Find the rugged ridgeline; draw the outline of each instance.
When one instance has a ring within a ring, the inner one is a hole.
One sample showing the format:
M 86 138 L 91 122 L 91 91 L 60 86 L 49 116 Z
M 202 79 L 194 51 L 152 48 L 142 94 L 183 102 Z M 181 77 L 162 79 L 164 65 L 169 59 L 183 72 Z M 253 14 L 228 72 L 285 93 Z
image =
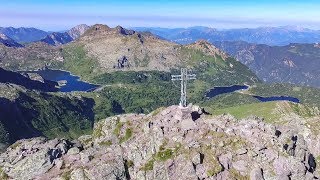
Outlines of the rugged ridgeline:
M 313 30 L 295 27 L 262 28 L 252 29 L 243 29 L 219 30 L 211 28 L 201 27 L 192 27 L 194 28 L 178 29 L 152 28 L 134 28 L 140 31 L 148 31 L 165 38 L 171 41 L 183 44 L 194 42 L 200 39 L 204 39 L 230 55 L 249 67 L 254 72 L 258 75 L 259 78 L 267 82 L 276 82 L 280 83 L 285 82 L 309 86 L 320 87 L 320 82 L 317 78 L 320 74 L 320 66 L 319 60 L 320 46 L 317 44 L 320 40 L 320 31 Z
M 125 29 L 119 26 L 115 28 L 110 28 L 104 25 L 94 25 L 88 30 L 78 39 L 61 47 L 52 47 L 42 43 L 33 43 L 23 48 L 19 49 L 3 47 L 0 55 L 1 67 L 5 67 L 9 69 L 31 69 L 40 68 L 45 66 L 52 67 L 59 67 L 68 70 L 89 80 L 99 75 L 110 72 L 121 71 L 148 71 L 152 70 L 169 72 L 168 71 L 182 67 L 187 67 L 203 74 L 209 74 L 214 81 L 214 75 L 223 78 L 229 84 L 258 81 L 255 75 L 246 67 L 232 58 L 228 57 L 222 52 L 218 50 L 212 45 L 206 42 L 201 41 L 192 45 L 184 46 L 169 42 L 161 39 L 148 33 L 138 33 L 134 31 Z
M 259 78 L 267 82 L 290 83 L 307 86 L 320 87 L 320 83 L 319 79 L 320 73 L 320 48 L 319 44 L 292 44 L 285 46 L 271 46 L 247 43 L 242 41 L 237 42 L 215 42 L 214 44 L 250 68 L 254 72 L 256 73 Z
M 194 42 L 200 39 L 204 39 L 212 43 L 216 41 L 244 41 L 257 44 L 264 44 L 276 46 L 283 45 L 287 45 L 291 43 L 316 43 L 320 41 L 320 30 L 314 30 L 293 26 L 271 27 L 250 28 L 236 29 L 231 29 L 221 30 L 213 28 L 205 27 L 201 27 L 179 28 L 174 29 L 162 28 L 132 28 L 138 31 L 147 31 L 157 35 L 171 41 L 176 42 L 182 44 L 186 44 Z
M 41 40 L 42 39 L 47 35 L 50 33 L 34 28 L 28 28 L 20 27 L 22 28 L 4 27 L 0 27 L 0 33 L 2 33 L 9 37 L 15 41 L 21 43 L 28 43 Z
M 38 138 L 21 140 L 10 146 L 7 151 L 0 155 L 0 162 L 2 179 L 70 179 L 74 180 L 95 179 L 250 179 L 290 179 L 294 180 L 307 179 L 313 179 L 319 177 L 319 131 L 315 126 L 319 120 L 319 115 L 312 118 L 302 118 L 292 113 L 282 118 L 282 122 L 270 124 L 257 117 L 249 117 L 240 121 L 229 115 L 214 116 L 206 115 L 200 107 L 194 106 L 183 109 L 176 106 L 171 107 L 159 109 L 148 115 L 138 114 L 130 114 L 107 118 L 95 124 L 93 134 L 82 136 L 72 141 L 60 139 L 49 140 Z
M 84 133 L 91 131 L 94 119 L 93 107 L 94 103 L 92 99 L 71 95 L 55 93 L 45 93 L 49 91 L 54 92 L 58 90 L 56 82 L 47 81 L 41 78 L 38 74 L 32 73 L 25 73 L 21 74 L 4 70 L 0 68 L 0 149 L 20 139 L 41 136 L 52 138 L 57 137 L 76 137 Z
M 118 71 L 151 71 L 151 70 L 168 72 L 173 69 L 178 69 L 181 67 L 188 67 L 202 75 L 207 74 L 214 80 L 213 76 L 228 77 L 224 82 L 233 81 L 244 81 L 249 82 L 258 81 L 254 74 L 246 67 L 232 58 L 228 57 L 222 52 L 218 50 L 214 51 L 215 47 L 209 43 L 201 41 L 187 46 L 180 45 L 163 40 L 148 33 L 138 33 L 134 31 L 125 29 L 119 26 L 115 28 L 110 28 L 104 25 L 94 25 L 77 40 L 69 45 L 65 46 L 64 51 L 65 63 L 63 67 L 75 73 L 88 78 L 106 73 Z
M 85 31 L 89 29 L 89 26 L 85 25 L 84 23 L 73 28 L 66 32 L 60 33 L 62 32 L 55 32 L 48 35 L 43 39 L 41 41 L 46 43 L 52 45 L 56 46 L 68 43 L 75 40 L 81 36 Z
M 54 47 L 42 42 L 37 42 L 35 43 L 31 43 L 22 48 L 18 48 L 8 47 L 4 45 L 0 44 L 0 66 L 7 69 L 16 71 L 19 70 L 34 70 L 43 68 L 52 64 L 58 63 L 63 61 L 62 49 L 58 47 Z

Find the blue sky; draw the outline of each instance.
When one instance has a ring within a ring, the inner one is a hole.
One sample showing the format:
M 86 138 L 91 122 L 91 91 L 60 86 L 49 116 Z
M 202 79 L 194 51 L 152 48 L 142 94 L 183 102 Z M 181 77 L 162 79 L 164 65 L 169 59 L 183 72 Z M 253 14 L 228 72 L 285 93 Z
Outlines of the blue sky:
M 157 27 L 171 27 L 207 26 L 217 28 L 238 28 L 268 26 L 279 26 L 290 25 L 301 26 L 316 29 L 320 29 L 320 0 L 226 0 L 170 0 L 158 0 L 154 1 L 138 0 L 121 0 L 115 1 L 109 0 L 0 0 L 0 26 L 5 27 L 10 26 L 19 27 L 23 26 L 28 27 L 35 27 L 47 30 L 63 30 L 84 23 L 89 25 L 99 23 L 106 24 L 110 26 L 120 25 L 126 27 L 148 26 Z

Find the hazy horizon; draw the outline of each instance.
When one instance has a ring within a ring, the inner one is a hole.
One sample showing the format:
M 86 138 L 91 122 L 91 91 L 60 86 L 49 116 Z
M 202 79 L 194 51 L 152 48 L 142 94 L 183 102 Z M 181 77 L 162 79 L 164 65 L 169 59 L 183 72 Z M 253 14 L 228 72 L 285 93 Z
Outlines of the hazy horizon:
M 269 28 L 286 28 L 284 27 L 293 28 L 300 28 L 312 30 L 316 31 L 320 31 L 320 29 L 317 29 L 300 26 L 285 25 L 283 26 L 265 26 L 249 27 L 231 28 L 233 27 L 227 28 L 220 28 L 205 26 L 197 25 L 193 26 L 179 27 L 169 27 L 151 26 L 134 26 L 128 27 L 120 25 L 122 24 L 111 26 L 108 25 L 108 24 L 104 24 L 102 25 L 106 25 L 112 28 L 119 26 L 123 27 L 127 29 L 144 28 L 154 28 L 173 29 L 184 29 L 201 27 L 206 28 L 210 28 L 215 29 L 219 31 L 227 30 L 246 29 L 250 29 Z M 29 26 L 0 26 L 2 28 L 11 28 L 9 27 L 18 28 L 33 28 L 41 30 L 48 32 L 65 32 L 78 25 L 74 25 L 74 26 L 67 27 L 64 29 L 56 29 L 56 30 L 40 28 L 41 27 Z M 96 24 L 84 24 L 90 26 L 94 25 Z M 101 24 L 103 23 L 99 23 L 97 24 Z M 77 24 L 80 25 L 82 24 Z
M 198 26 L 204 26 L 219 29 L 230 29 L 287 26 L 297 26 L 316 30 L 320 30 L 320 2 L 315 0 L 309 0 L 308 2 L 296 0 L 268 0 L 262 0 L 258 2 L 253 0 L 240 1 L 234 0 L 216 1 L 218 0 L 201 0 L 197 1 L 185 0 L 163 0 L 153 1 L 139 0 L 135 1 L 123 0 L 121 2 L 97 0 L 90 1 L 78 0 L 70 0 L 66 1 L 60 0 L 50 0 L 46 1 L 36 0 L 13 0 L 15 1 L 2 2 L 0 8 L 0 27 L 33 27 L 49 31 L 59 31 L 69 29 L 74 26 L 80 24 L 86 24 L 90 25 L 100 23 L 113 27 L 119 25 L 126 27 L 151 27 L 174 28 L 182 28 Z

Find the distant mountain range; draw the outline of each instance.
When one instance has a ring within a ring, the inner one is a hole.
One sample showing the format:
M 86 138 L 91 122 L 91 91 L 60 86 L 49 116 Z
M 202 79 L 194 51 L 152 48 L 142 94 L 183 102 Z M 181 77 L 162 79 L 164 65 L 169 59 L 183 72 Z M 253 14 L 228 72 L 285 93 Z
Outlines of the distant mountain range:
M 212 43 L 216 41 L 245 41 L 250 43 L 271 45 L 287 45 L 291 43 L 313 43 L 320 42 L 320 31 L 303 28 L 292 26 L 285 26 L 281 27 L 265 27 L 255 28 L 233 29 L 219 30 L 214 28 L 204 27 L 177 28 L 173 29 L 165 28 L 150 28 L 138 27 L 132 29 L 139 31 L 147 31 L 157 35 L 171 41 L 182 44 L 186 44 L 194 42 L 200 39 L 206 40 Z
M 226 42 L 214 42 L 215 46 L 228 53 L 247 66 L 256 73 L 259 78 L 267 82 L 277 82 L 298 84 L 308 86 L 320 87 L 320 44 L 291 44 L 284 46 L 277 46 L 259 45 L 241 41 L 233 42 Z
M 16 28 L 10 27 L 6 28 L 0 27 L 0 43 L 10 47 L 19 47 L 23 46 L 20 44 L 23 44 L 41 41 L 51 45 L 60 45 L 68 43 L 80 37 L 85 31 L 89 29 L 89 26 L 85 25 L 86 24 L 83 24 L 76 26 L 69 30 L 64 32 L 48 32 L 34 28 Z M 7 40 L 6 42 L 3 40 Z
M 95 61 L 91 61 L 92 65 L 91 69 L 95 66 L 99 66 L 99 70 L 95 69 L 94 71 L 112 71 L 125 68 L 139 70 L 168 70 L 172 66 L 181 64 L 184 52 L 190 46 L 180 46 L 176 43 L 191 43 L 197 42 L 194 46 L 204 52 L 212 51 L 211 55 L 217 53 L 222 57 L 225 57 L 224 51 L 249 67 L 258 77 L 266 82 L 287 82 L 296 84 L 320 87 L 320 81 L 316 78 L 320 76 L 320 50 L 319 45 L 313 42 L 320 41 L 320 31 L 288 26 L 284 27 L 270 28 L 270 27 L 251 29 L 241 29 L 221 30 L 205 27 L 177 28 L 178 29 L 155 28 L 133 28 L 137 30 L 128 30 L 119 26 L 114 28 L 102 25 L 86 26 L 88 25 L 79 25 L 65 32 L 56 32 L 49 34 L 44 38 L 28 44 L 23 48 L 15 48 L 23 46 L 10 37 L 4 34 L 0 36 L 0 66 L 9 69 L 36 69 L 63 63 L 67 58 L 84 53 L 90 57 L 94 57 Z M 75 42 L 63 48 L 60 46 L 71 42 Z M 72 51 L 70 57 L 62 52 L 67 52 Z M 267 44 L 275 44 L 284 46 L 272 46 Z M 292 44 L 292 42 L 303 42 L 298 44 Z M 216 47 L 212 46 L 208 41 L 214 44 Z M 205 41 L 198 41 L 200 39 L 205 39 Z M 260 45 L 256 43 L 265 43 Z M 79 62 L 79 60 L 71 63 Z M 150 33 L 144 31 L 150 31 Z
M 66 32 L 55 32 L 48 35 L 43 39 L 40 41 L 47 43 L 51 45 L 60 45 L 68 43 L 80 37 L 84 32 L 90 28 L 90 27 L 84 24 L 82 24 L 73 28 Z
M 221 30 L 207 27 L 195 26 L 197 27 L 183 28 L 176 28 L 172 29 L 168 28 L 144 27 L 135 27 L 130 29 L 138 31 L 147 31 L 171 41 L 182 44 L 187 44 L 192 43 L 200 39 L 206 40 L 212 43 L 216 41 L 245 41 L 250 43 L 271 45 L 287 45 L 291 43 L 313 43 L 320 42 L 320 30 L 313 30 L 294 26 L 272 27 L 249 28 L 237 29 L 231 29 Z M 21 44 L 33 42 L 42 40 L 43 41 L 53 45 L 58 45 L 67 43 L 77 38 L 90 27 L 84 24 L 83 24 L 75 27 L 70 30 L 57 32 L 48 32 L 34 28 L 27 28 L 23 27 L 19 28 L 7 27 L 0 27 L 0 33 L 4 34 L 8 37 Z
M 38 41 L 46 37 L 46 36 L 51 33 L 45 31 L 34 28 L 27 28 L 23 27 L 19 28 L 8 27 L 4 28 L 5 27 L 0 27 L 0 33 L 4 34 L 9 37 L 15 41 L 19 43 L 27 43 L 31 42 Z

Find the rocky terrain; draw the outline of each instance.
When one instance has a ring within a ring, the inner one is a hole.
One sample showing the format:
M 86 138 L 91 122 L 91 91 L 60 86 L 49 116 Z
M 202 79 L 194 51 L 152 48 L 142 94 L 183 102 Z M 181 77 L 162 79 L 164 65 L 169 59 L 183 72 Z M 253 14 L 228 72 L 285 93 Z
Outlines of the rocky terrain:
M 8 47 L 0 44 L 0 66 L 7 69 L 15 70 L 34 70 L 39 69 L 54 63 L 63 62 L 62 49 L 57 47 L 53 47 L 45 43 L 41 42 L 37 42 L 35 43 L 31 43 L 22 48 L 18 48 Z
M 212 64 L 220 65 L 220 60 L 223 65 L 222 69 L 230 68 L 230 71 L 236 71 L 243 66 L 232 58 L 230 58 L 224 53 L 206 41 L 200 41 L 196 43 L 184 46 L 161 39 L 149 33 L 139 33 L 132 30 L 128 30 L 119 26 L 112 28 L 105 25 L 98 24 L 93 26 L 88 30 L 77 40 L 72 43 L 68 44 L 65 48 L 67 52 L 78 51 L 80 49 L 84 49 L 86 56 L 90 57 L 90 60 L 96 71 L 99 70 L 102 72 L 111 72 L 120 70 L 131 71 L 148 71 L 152 70 L 161 71 L 169 71 L 172 69 L 182 67 L 188 67 L 191 69 L 201 69 L 203 72 L 210 68 L 217 69 Z M 73 57 L 77 55 L 72 54 L 68 55 Z M 246 72 L 249 70 L 244 70 L 242 71 Z
M 293 114 L 284 117 L 287 123 L 272 124 L 265 122 L 263 118 L 254 117 L 238 120 L 229 115 L 213 116 L 208 114 L 202 109 L 197 106 L 191 106 L 182 109 L 176 105 L 166 108 L 161 108 L 147 115 L 141 114 L 129 114 L 112 117 L 102 120 L 95 124 L 94 131 L 91 135 L 82 136 L 75 140 L 58 139 L 48 140 L 44 138 L 38 138 L 19 140 L 8 148 L 5 152 L 0 155 L 1 179 L 73 179 L 77 180 L 86 179 L 251 179 L 255 180 L 268 179 L 290 179 L 294 180 L 307 179 L 317 179 L 319 175 L 318 164 L 320 152 L 318 131 L 309 124 L 318 121 L 320 117 L 315 117 L 306 119 Z
M 58 46 L 64 44 L 66 44 L 79 38 L 85 31 L 89 29 L 89 26 L 85 25 L 84 23 L 73 28 L 66 32 L 55 32 L 48 35 L 43 39 L 41 41 L 51 45 Z
M 120 26 L 113 28 L 103 25 L 93 25 L 76 43 L 84 46 L 90 56 L 97 58 L 99 64 L 103 69 L 114 70 L 121 69 L 152 70 L 168 70 L 174 65 L 179 63 L 181 64 L 183 60 L 179 54 L 178 50 L 180 49 L 179 45 L 158 38 L 150 34 L 141 34 L 134 31 L 125 29 Z

